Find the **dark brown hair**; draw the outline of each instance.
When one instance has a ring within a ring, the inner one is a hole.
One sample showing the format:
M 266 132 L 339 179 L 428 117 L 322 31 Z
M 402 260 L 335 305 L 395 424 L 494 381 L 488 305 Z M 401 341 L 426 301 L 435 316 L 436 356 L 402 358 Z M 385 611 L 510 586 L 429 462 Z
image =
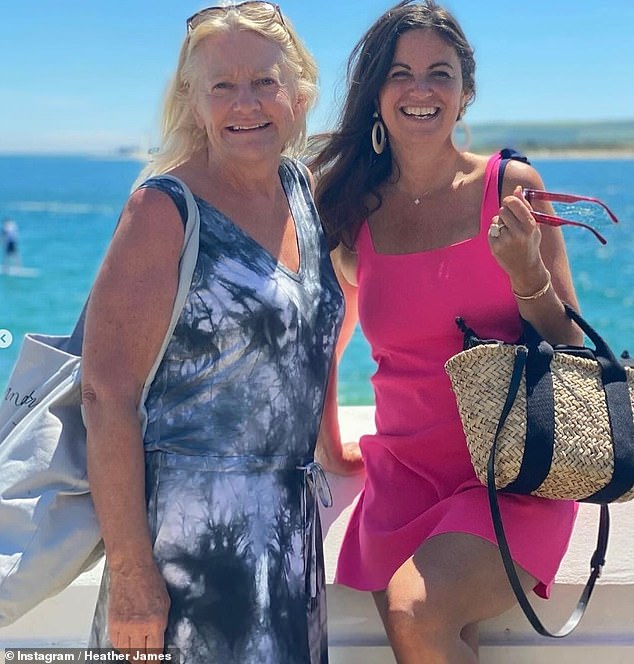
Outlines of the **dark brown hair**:
M 313 137 L 310 146 L 315 157 L 309 163 L 318 178 L 315 197 L 318 209 L 332 248 L 342 242 L 351 249 L 364 219 L 382 205 L 378 188 L 390 174 L 392 167 L 391 151 L 388 144 L 382 155 L 376 155 L 372 149 L 370 137 L 378 96 L 392 64 L 398 38 L 407 31 L 414 29 L 432 29 L 455 49 L 461 64 L 463 88 L 467 98 L 465 106 L 475 97 L 475 63 L 472 49 L 456 19 L 446 10 L 431 0 L 420 1 L 404 0 L 382 15 L 370 28 L 353 49 L 347 65 L 348 91 L 336 130 L 332 133 Z

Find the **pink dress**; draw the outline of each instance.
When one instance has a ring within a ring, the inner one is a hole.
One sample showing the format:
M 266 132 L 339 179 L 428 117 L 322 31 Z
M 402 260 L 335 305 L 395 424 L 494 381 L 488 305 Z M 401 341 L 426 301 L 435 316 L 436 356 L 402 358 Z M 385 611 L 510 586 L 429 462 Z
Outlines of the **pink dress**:
M 486 171 L 479 233 L 475 237 L 444 248 L 404 255 L 384 255 L 375 252 L 367 222 L 363 226 L 357 239 L 360 322 L 378 367 L 372 378 L 375 393 L 377 434 L 363 436 L 360 442 L 367 473 L 365 486 L 349 523 L 338 561 L 336 581 L 360 590 L 383 590 L 395 572 L 426 540 L 441 533 L 456 532 L 468 533 L 496 543 L 485 488 L 474 475 L 450 382 L 443 368 L 447 359 L 462 349 L 462 336 L 454 321 L 460 315 L 480 336 L 515 341 L 521 332 L 519 313 L 508 278 L 490 253 L 487 238 L 489 223 L 499 208 L 497 185 L 499 154 L 489 160 Z M 535 591 L 545 598 L 569 543 L 576 513 L 575 502 L 551 501 L 530 496 L 500 494 L 500 505 L 513 559 L 539 581 Z

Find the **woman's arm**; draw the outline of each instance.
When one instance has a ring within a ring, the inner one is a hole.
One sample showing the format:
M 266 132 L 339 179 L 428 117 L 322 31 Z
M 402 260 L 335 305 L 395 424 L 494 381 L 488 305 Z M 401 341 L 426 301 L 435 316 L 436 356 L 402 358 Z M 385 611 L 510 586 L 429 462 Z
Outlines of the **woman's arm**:
M 583 333 L 566 315 L 562 302 L 566 302 L 578 310 L 578 305 L 567 257 L 563 235 L 560 229 L 536 223 L 531 213 L 531 208 L 521 194 L 521 188 L 543 189 L 543 183 L 539 175 L 531 166 L 512 160 L 507 166 L 503 187 L 503 199 L 499 214 L 493 221 L 501 221 L 505 226 L 498 237 L 488 237 L 491 250 L 501 267 L 508 273 L 521 316 L 533 325 L 544 338 L 553 343 L 582 344 Z M 535 204 L 535 209 L 552 214 L 552 207 L 548 204 Z
M 178 262 L 183 239 L 183 226 L 176 208 L 162 192 L 143 188 L 132 195 L 126 206 L 93 288 L 87 313 L 83 350 L 82 399 L 87 429 L 88 470 L 91 490 L 105 545 L 107 565 L 110 575 L 109 616 L 109 635 L 115 648 L 162 648 L 169 604 L 164 582 L 154 560 L 146 512 L 144 451 L 137 409 L 144 382 L 160 348 L 170 319 L 178 281 Z
M 363 469 L 363 463 L 358 443 L 342 443 L 338 418 L 337 383 L 338 363 L 354 331 L 358 320 L 357 297 L 356 285 L 351 284 L 348 277 L 355 272 L 352 263 L 357 264 L 352 254 L 339 245 L 332 253 L 332 262 L 343 292 L 345 300 L 344 318 L 337 343 L 336 356 L 333 361 L 329 378 L 321 424 L 316 449 L 316 459 L 328 470 L 334 473 L 344 475 L 356 474 Z

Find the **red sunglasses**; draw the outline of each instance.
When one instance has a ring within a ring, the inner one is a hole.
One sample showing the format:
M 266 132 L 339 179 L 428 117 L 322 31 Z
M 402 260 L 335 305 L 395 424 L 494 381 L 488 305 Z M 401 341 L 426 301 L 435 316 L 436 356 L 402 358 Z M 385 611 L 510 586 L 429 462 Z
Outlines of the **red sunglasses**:
M 608 206 L 598 199 L 589 197 L 530 189 L 523 189 L 523 195 L 529 203 L 536 201 L 543 201 L 565 203 L 571 204 L 581 202 L 586 202 L 598 205 L 606 212 L 613 223 L 618 223 L 618 220 Z M 589 225 L 578 221 L 569 220 L 564 218 L 533 211 L 533 216 L 538 223 L 542 223 L 557 227 L 565 225 L 575 226 L 584 228 L 592 232 L 597 239 L 604 245 L 608 242 L 599 232 Z

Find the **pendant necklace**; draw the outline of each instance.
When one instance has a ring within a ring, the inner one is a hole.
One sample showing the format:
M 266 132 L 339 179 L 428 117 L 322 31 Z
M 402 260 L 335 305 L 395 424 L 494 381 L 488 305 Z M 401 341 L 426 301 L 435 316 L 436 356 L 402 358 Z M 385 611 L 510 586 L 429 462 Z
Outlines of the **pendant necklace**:
M 453 185 L 455 177 L 449 182 L 447 182 L 421 194 L 412 199 L 410 195 L 403 191 L 404 194 L 408 196 L 415 206 L 418 206 L 422 203 L 423 199 L 427 198 L 448 186 Z

